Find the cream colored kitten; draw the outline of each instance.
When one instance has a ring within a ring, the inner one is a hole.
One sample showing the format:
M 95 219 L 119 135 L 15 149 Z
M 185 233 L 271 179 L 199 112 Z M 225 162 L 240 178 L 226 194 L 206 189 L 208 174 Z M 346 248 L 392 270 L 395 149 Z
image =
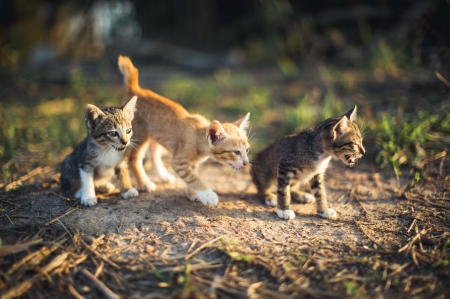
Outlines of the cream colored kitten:
M 219 200 L 217 194 L 208 187 L 198 174 L 198 166 L 209 157 L 223 164 L 227 165 L 234 170 L 239 170 L 250 163 L 247 156 L 249 145 L 246 130 L 249 118 L 249 113 L 234 123 L 221 123 L 215 119 L 212 123 L 200 115 L 191 115 L 180 105 L 149 90 L 139 87 L 138 80 L 138 71 L 128 57 L 119 56 L 118 63 L 126 84 L 132 94 L 139 96 L 139 104 L 135 113 L 133 122 L 134 134 L 138 144 L 137 150 L 130 153 L 130 167 L 137 180 L 139 189 L 146 191 L 153 191 L 157 187 L 148 177 L 144 170 L 142 161 L 149 146 L 152 150 L 151 159 L 156 172 L 163 181 L 172 182 L 176 179 L 167 171 L 161 160 L 160 145 L 164 146 L 170 153 L 172 157 L 172 166 L 175 171 L 187 184 L 186 194 L 191 201 L 199 200 L 205 205 L 216 205 Z

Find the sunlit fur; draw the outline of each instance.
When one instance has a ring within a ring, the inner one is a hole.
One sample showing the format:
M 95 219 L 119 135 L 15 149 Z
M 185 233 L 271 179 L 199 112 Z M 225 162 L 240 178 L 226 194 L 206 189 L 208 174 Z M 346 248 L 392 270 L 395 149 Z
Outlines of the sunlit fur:
M 81 204 L 92 205 L 96 204 L 95 191 L 93 185 L 99 191 L 110 191 L 115 188 L 109 181 L 112 176 L 117 173 L 119 177 L 120 187 L 121 192 L 124 198 L 132 197 L 137 195 L 137 190 L 132 188 L 129 176 L 127 162 L 125 158 L 125 150 L 130 143 L 130 139 L 132 135 L 132 121 L 136 102 L 136 98 L 132 98 L 125 106 L 118 108 L 112 107 L 100 109 L 93 105 L 87 105 L 85 113 L 86 126 L 88 130 L 88 135 L 64 161 L 61 166 L 61 178 L 62 190 L 66 196 L 72 197 L 76 194 L 80 195 L 81 199 Z
M 138 83 L 138 71 L 128 57 L 119 56 L 118 64 L 131 94 L 139 96 L 139 102 L 133 123 L 135 130 L 135 135 L 137 150 L 130 153 L 130 166 L 141 190 L 154 191 L 155 185 L 148 177 L 143 167 L 142 162 L 148 148 L 153 149 L 149 159 L 159 166 L 155 169 L 161 179 L 169 182 L 173 181 L 171 176 L 163 166 L 160 155 L 161 151 L 155 149 L 160 145 L 164 146 L 170 153 L 172 157 L 172 167 L 179 177 L 187 183 L 187 196 L 192 200 L 199 200 L 208 205 L 215 205 L 218 201 L 218 197 L 201 179 L 198 174 L 198 166 L 209 157 L 235 170 L 241 169 L 249 163 L 247 153 L 249 147 L 246 129 L 248 125 L 249 113 L 234 123 L 221 123 L 216 120 L 212 122 L 199 115 L 192 115 L 180 105 L 149 90 L 141 88 Z
M 298 182 L 310 182 L 311 188 L 313 189 L 319 215 L 325 218 L 334 219 L 337 215 L 335 211 L 328 207 L 326 192 L 324 185 L 324 174 L 332 156 L 336 157 L 349 166 L 354 166 L 356 162 L 365 152 L 362 142 L 362 137 L 359 129 L 355 122 L 357 110 L 355 106 L 352 110 L 339 117 L 327 119 L 315 128 L 308 129 L 296 134 L 289 135 L 281 138 L 257 154 L 252 165 L 252 178 L 257 188 L 259 196 L 270 206 L 278 206 L 277 214 L 280 218 L 289 219 L 295 218 L 295 214 L 291 211 L 290 204 L 291 197 L 299 199 L 304 202 L 311 202 L 311 195 L 297 189 Z M 277 195 L 273 194 L 270 189 L 273 184 L 277 184 Z

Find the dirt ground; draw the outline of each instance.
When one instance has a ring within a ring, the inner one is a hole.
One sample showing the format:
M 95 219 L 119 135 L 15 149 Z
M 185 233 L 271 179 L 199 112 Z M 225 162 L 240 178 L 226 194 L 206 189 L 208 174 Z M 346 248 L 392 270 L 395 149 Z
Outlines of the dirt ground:
M 118 193 L 101 196 L 96 207 L 84 207 L 59 195 L 58 173 L 46 167 L 38 170 L 34 176 L 23 178 L 23 187 L 0 194 L 0 232 L 3 244 L 0 248 L 0 294 L 2 298 L 226 298 L 234 297 L 245 298 L 450 298 L 449 266 L 450 214 L 450 175 L 431 175 L 412 189 L 408 182 L 380 172 L 374 167 L 363 163 L 351 169 L 338 161 L 333 161 L 325 176 L 330 205 L 338 212 L 338 220 L 325 220 L 316 215 L 314 203 L 292 205 L 297 217 L 289 221 L 277 219 L 275 208 L 266 206 L 256 197 L 248 169 L 231 175 L 223 166 L 208 162 L 201 167 L 200 174 L 221 199 L 217 207 L 205 207 L 199 202 L 191 202 L 184 196 L 184 184 L 179 178 L 174 186 L 158 182 L 157 192 L 140 194 L 137 198 L 123 200 Z

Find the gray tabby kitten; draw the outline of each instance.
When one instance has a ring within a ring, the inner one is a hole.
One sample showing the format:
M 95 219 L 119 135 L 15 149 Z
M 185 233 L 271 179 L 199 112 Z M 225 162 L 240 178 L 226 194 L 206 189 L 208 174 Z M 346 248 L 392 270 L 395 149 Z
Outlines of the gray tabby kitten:
M 125 159 L 125 150 L 130 143 L 130 139 L 132 135 L 132 123 L 137 97 L 135 96 L 126 104 L 122 107 L 118 108 L 111 107 L 100 109 L 93 105 L 87 104 L 85 112 L 85 119 L 88 132 L 88 135 L 64 161 L 61 166 L 61 178 L 62 190 L 65 195 L 69 197 L 81 198 L 81 204 L 91 206 L 97 204 L 96 191 L 103 192 L 112 192 L 116 187 L 109 181 L 115 172 L 118 175 L 120 183 L 120 191 L 124 199 L 132 198 L 138 195 L 138 191 L 131 185 L 128 167 L 127 159 Z
M 322 218 L 334 219 L 338 216 L 335 211 L 328 207 L 326 190 L 324 184 L 324 174 L 331 157 L 336 157 L 349 166 L 354 166 L 356 162 L 365 152 L 362 142 L 362 137 L 359 129 L 355 122 L 357 111 L 357 106 L 340 117 L 331 118 L 326 120 L 313 129 L 308 129 L 296 134 L 285 136 L 257 154 L 252 167 L 252 179 L 257 188 L 259 196 L 263 197 L 268 206 L 278 206 L 277 213 L 279 218 L 288 219 L 295 219 L 295 213 L 291 210 L 290 201 L 292 197 L 301 202 L 311 202 L 316 200 L 318 213 Z M 298 184 L 309 181 L 315 195 L 298 190 Z M 268 190 L 277 181 L 277 196 Z

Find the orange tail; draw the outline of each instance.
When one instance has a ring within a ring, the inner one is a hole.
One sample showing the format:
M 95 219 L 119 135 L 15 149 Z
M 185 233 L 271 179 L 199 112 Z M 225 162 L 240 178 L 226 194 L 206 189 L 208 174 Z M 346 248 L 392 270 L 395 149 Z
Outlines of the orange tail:
M 121 72 L 124 76 L 124 82 L 128 87 L 130 90 L 139 89 L 138 76 L 138 69 L 134 67 L 133 63 L 131 61 L 128 57 L 124 56 L 119 56 L 118 59 L 118 65 Z

